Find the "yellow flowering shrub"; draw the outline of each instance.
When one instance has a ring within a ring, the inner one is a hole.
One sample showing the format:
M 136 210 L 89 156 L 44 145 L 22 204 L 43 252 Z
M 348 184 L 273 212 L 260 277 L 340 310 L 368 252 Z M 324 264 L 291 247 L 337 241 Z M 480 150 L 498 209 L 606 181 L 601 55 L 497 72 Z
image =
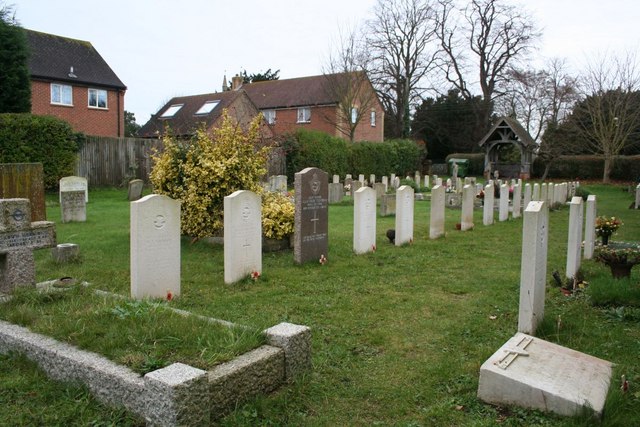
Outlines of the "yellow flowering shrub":
M 294 222 L 295 206 L 289 197 L 277 192 L 264 192 L 262 195 L 262 223 L 263 235 L 268 238 L 278 239 L 282 239 L 287 237 L 294 232 Z
M 209 132 L 200 129 L 189 143 L 180 143 L 171 136 L 164 137 L 164 151 L 154 156 L 154 165 L 150 177 L 156 192 L 181 201 L 181 233 L 197 238 L 210 236 L 223 229 L 223 215 L 224 197 L 238 190 L 248 190 L 261 193 L 259 180 L 266 172 L 266 166 L 268 147 L 258 148 L 261 115 L 254 119 L 246 132 L 224 111 L 221 126 Z

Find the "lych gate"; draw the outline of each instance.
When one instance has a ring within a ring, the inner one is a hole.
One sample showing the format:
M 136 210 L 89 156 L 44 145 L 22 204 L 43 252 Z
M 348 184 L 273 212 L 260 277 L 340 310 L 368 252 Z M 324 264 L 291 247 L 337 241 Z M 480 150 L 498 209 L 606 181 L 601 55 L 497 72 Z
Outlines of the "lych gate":
M 509 117 L 501 117 L 482 140 L 479 145 L 485 149 L 485 178 L 488 174 L 492 174 L 497 170 L 501 178 L 516 178 L 529 179 L 531 175 L 531 169 L 533 153 L 537 145 L 533 139 L 517 120 Z

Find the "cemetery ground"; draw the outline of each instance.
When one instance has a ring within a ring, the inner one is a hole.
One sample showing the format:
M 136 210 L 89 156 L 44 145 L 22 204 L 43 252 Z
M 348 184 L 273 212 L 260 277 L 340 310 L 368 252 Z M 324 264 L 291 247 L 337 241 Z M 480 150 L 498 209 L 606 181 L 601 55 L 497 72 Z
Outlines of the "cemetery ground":
M 292 250 L 263 255 L 263 276 L 233 285 L 223 284 L 223 246 L 182 238 L 182 281 L 180 298 L 156 303 L 248 326 L 256 332 L 284 321 L 311 327 L 313 370 L 286 387 L 242 405 L 221 421 L 220 425 L 354 425 L 451 426 L 534 425 L 573 426 L 594 424 L 588 417 L 566 418 L 518 408 L 497 408 L 477 400 L 479 366 L 517 331 L 522 219 L 482 226 L 482 210 L 475 210 L 473 231 L 455 231 L 461 210 L 446 210 L 446 237 L 429 241 L 429 201 L 416 201 L 413 244 L 393 247 L 384 236 L 387 229 L 394 228 L 394 217 L 377 217 L 377 252 L 355 256 L 352 251 L 353 207 L 347 202 L 329 207 L 329 262 L 294 265 Z M 582 266 L 587 289 L 567 297 L 554 284 L 550 274 L 557 269 L 564 278 L 567 243 L 568 207 L 550 213 L 547 293 L 544 319 L 538 337 L 616 363 L 602 425 L 640 425 L 640 296 L 640 268 L 633 269 L 630 280 L 611 280 L 607 266 L 584 260 Z M 105 354 L 125 351 L 115 356 L 141 370 L 202 352 L 204 364 L 217 361 L 196 338 L 198 325 L 172 325 L 162 338 L 145 335 L 134 339 L 136 324 L 145 318 L 156 324 L 166 321 L 157 319 L 154 306 L 115 300 L 109 303 L 98 303 L 91 292 L 75 290 L 46 300 L 26 292 L 20 296 L 28 308 L 12 314 L 8 305 L 0 305 L 0 317 L 43 329 L 53 336 Z M 61 224 L 57 195 L 47 196 L 47 218 L 55 221 L 59 241 L 80 244 L 81 263 L 55 265 L 47 249 L 36 252 L 38 282 L 68 276 L 91 283 L 89 287 L 129 296 L 129 207 L 125 191 L 110 189 L 91 190 L 86 222 Z M 100 405 L 83 389 L 47 380 L 31 363 L 16 355 L 0 356 L 0 404 L 4 409 L 0 425 L 137 425 L 143 422 L 121 410 Z M 631 196 L 615 186 L 582 185 L 598 197 L 598 215 L 622 217 L 624 224 L 612 240 L 640 240 L 640 212 L 627 209 Z M 77 307 L 77 313 L 54 313 L 48 309 L 57 304 Z M 131 350 L 131 340 L 154 340 L 146 350 Z M 124 336 L 124 349 L 106 335 L 109 328 Z M 624 374 L 631 385 L 625 394 L 620 389 L 620 377 Z M 243 346 L 257 345 L 260 339 L 250 332 Z M 75 316 L 101 314 L 94 320 Z M 244 334 L 227 334 L 224 342 Z

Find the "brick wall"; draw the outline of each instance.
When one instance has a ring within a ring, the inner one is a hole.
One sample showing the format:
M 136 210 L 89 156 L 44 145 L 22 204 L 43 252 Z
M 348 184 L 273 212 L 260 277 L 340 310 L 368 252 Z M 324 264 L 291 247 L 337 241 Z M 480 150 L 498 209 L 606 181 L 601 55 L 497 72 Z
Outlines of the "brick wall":
M 332 124 L 335 120 L 336 114 L 336 110 L 335 106 L 327 106 L 323 107 L 311 107 L 311 117 L 309 123 L 297 123 L 297 116 L 298 108 L 282 109 L 276 110 L 276 123 L 271 127 L 275 135 L 280 135 L 294 131 L 299 128 L 322 131 L 334 136 L 339 136 L 335 128 Z
M 32 113 L 40 115 L 51 115 L 69 122 L 74 130 L 90 135 L 115 137 L 124 136 L 124 92 L 119 93 L 114 90 L 107 90 L 107 109 L 88 108 L 88 87 L 78 86 L 73 86 L 73 106 L 64 106 L 51 104 L 50 82 L 32 81 Z

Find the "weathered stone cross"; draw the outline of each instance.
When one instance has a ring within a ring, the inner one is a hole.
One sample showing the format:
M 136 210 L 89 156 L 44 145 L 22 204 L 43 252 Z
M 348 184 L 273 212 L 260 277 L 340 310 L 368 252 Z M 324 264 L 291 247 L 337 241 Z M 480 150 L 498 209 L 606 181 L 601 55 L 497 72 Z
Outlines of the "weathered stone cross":
M 35 264 L 33 250 L 56 246 L 55 223 L 48 221 L 42 221 L 30 222 L 31 212 L 29 199 L 0 199 L 0 292 L 9 293 L 18 285 L 35 285 Z

